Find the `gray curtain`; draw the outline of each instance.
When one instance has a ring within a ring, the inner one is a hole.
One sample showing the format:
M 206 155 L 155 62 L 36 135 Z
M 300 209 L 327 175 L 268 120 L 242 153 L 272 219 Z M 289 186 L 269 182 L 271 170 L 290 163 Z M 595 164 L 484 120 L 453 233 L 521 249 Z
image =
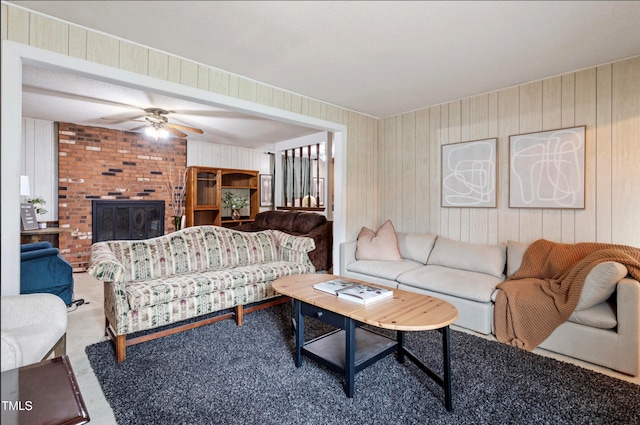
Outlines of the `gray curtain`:
M 304 196 L 310 194 L 310 172 L 311 162 L 310 158 L 290 157 L 285 158 L 283 155 L 282 160 L 282 167 L 284 175 L 283 182 L 283 195 L 291 205 L 300 206 L 300 199 Z M 298 202 L 296 203 L 291 202 L 294 198 Z

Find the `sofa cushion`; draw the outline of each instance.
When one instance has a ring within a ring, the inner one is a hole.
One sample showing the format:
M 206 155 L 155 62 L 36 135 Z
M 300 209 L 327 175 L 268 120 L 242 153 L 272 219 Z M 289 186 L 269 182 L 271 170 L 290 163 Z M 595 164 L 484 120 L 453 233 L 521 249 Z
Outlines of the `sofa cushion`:
M 508 240 L 507 243 L 507 270 L 506 275 L 509 276 L 513 275 L 520 267 L 522 260 L 523 256 L 530 244 L 516 241 Z
M 243 266 L 228 269 L 200 271 L 140 282 L 132 282 L 126 285 L 125 291 L 129 306 L 133 310 L 162 304 L 176 300 L 188 299 L 211 293 L 228 290 L 233 291 L 244 286 L 264 282 L 270 282 L 278 278 L 291 275 L 308 273 L 306 265 L 284 261 L 275 261 L 267 264 L 263 264 Z
M 260 229 L 273 229 L 288 232 L 292 231 L 294 222 L 299 213 L 298 211 L 267 211 L 256 214 L 255 223 Z
M 187 232 L 183 233 L 186 251 L 191 263 L 190 267 L 185 269 L 179 268 L 168 275 L 184 272 L 226 268 L 252 264 L 268 263 L 279 258 L 276 242 L 273 231 L 269 230 L 254 232 L 242 232 L 215 226 L 195 226 L 200 234 Z M 177 262 L 181 259 L 174 253 L 172 261 Z
M 616 288 L 617 282 L 626 276 L 628 272 L 627 268 L 622 264 L 611 261 L 603 262 L 597 265 L 587 274 L 578 303 L 576 307 L 575 311 L 585 310 L 604 302 L 612 295 Z
M 327 222 L 326 217 L 320 214 L 309 212 L 300 212 L 294 220 L 292 224 L 292 230 L 301 234 L 307 234 L 317 227 Z
M 409 259 L 426 265 L 427 260 L 436 240 L 437 235 L 431 234 L 420 234 L 396 232 L 400 253 L 403 259 Z
M 427 265 L 433 265 L 446 267 L 474 272 L 484 273 L 499 278 L 503 276 L 506 260 L 506 246 L 482 245 L 456 241 L 440 236 L 436 240 L 435 244 L 427 261 Z
M 578 311 L 579 310 L 574 311 L 568 320 L 568 321 L 602 329 L 611 329 L 617 326 L 617 322 L 616 315 L 611 305 L 605 301 L 601 303 L 586 309 Z
M 602 303 L 608 299 L 615 290 L 617 282 L 627 275 L 628 271 L 624 265 L 616 262 L 603 262 L 594 267 L 587 276 L 577 305 L 576 310 L 585 310 Z M 507 276 L 513 275 L 520 267 L 524 254 L 530 244 L 509 240 L 507 244 Z
M 433 265 L 426 265 L 401 274 L 396 280 L 400 283 L 414 287 L 432 291 L 478 302 L 491 302 L 491 297 L 496 287 L 503 279 L 487 274 Z
M 357 260 L 402 261 L 398 245 L 398 241 L 392 221 L 388 220 L 375 232 L 369 228 L 363 227 L 360 232 L 357 239 L 355 256 Z
M 257 264 L 270 262 L 279 258 L 275 238 L 271 230 L 256 232 L 242 232 L 215 226 L 196 226 L 164 236 L 145 240 L 110 241 L 108 243 L 116 258 L 124 265 L 123 280 L 127 282 L 153 279 L 201 270 L 234 267 L 249 264 Z
M 266 213 L 272 213 L 272 211 L 267 211 L 256 214 L 253 224 L 258 228 L 260 229 L 264 229 L 268 228 L 269 223 L 269 219 L 271 215 Z
M 148 243 L 149 240 L 138 241 L 120 240 L 107 242 L 117 260 L 123 265 L 122 280 L 126 282 L 158 278 L 171 273 L 175 271 L 175 266 L 182 268 L 188 269 L 190 263 L 187 251 L 180 248 L 185 245 L 181 243 L 179 248 L 174 251 L 180 259 L 177 265 L 173 260 L 173 256 L 171 253 L 171 244 L 168 238 L 161 237 L 152 240 L 151 244 Z
M 412 260 L 394 261 L 359 260 L 358 260 L 350 263 L 346 267 L 347 270 L 353 272 L 377 277 L 390 280 L 394 280 L 403 273 L 420 267 L 423 264 Z

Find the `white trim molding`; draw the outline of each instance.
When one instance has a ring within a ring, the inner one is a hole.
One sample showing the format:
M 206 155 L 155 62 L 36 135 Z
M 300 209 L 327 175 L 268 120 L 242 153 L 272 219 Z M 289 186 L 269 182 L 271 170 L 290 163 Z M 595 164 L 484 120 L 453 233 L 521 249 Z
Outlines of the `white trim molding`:
M 2 271 L 0 275 L 3 295 L 19 294 L 20 282 L 16 277 L 19 267 L 20 223 L 19 212 L 20 194 L 19 196 L 21 153 L 22 65 L 26 64 L 40 68 L 53 69 L 97 80 L 144 90 L 150 90 L 164 95 L 261 117 L 334 133 L 333 142 L 336 152 L 334 175 L 336 182 L 343 182 L 346 177 L 347 147 L 347 126 L 324 120 L 183 85 L 36 48 L 8 40 L 2 40 L 2 59 L 1 104 L 3 113 L 1 119 L 1 186 L 2 206 L 0 228 L 2 233 L 1 252 Z M 334 211 L 334 269 L 339 270 L 338 256 L 339 244 L 346 239 L 346 194 L 342 184 L 336 184 Z

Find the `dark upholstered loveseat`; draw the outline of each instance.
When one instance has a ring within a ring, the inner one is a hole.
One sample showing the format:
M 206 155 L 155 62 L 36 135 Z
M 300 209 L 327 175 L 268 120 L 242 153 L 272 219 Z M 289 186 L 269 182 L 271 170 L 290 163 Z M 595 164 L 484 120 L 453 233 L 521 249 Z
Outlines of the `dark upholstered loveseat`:
M 327 271 L 331 269 L 332 265 L 332 247 L 333 243 L 332 228 L 332 221 L 328 221 L 325 216 L 314 212 L 298 211 L 283 211 L 276 210 L 272 211 L 265 211 L 257 214 L 254 222 L 245 224 L 235 228 L 235 230 L 247 231 L 278 230 L 293 235 L 310 237 L 315 241 L 316 247 L 314 250 L 308 253 L 309 258 L 315 267 L 317 271 Z

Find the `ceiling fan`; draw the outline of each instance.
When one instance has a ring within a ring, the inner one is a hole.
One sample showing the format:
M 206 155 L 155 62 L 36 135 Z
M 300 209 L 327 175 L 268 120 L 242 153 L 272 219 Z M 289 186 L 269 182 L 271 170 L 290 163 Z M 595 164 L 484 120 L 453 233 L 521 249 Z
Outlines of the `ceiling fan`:
M 130 130 L 133 131 L 144 129 L 146 133 L 153 137 L 157 140 L 159 138 L 167 137 L 171 134 L 180 138 L 184 138 L 188 136 L 184 131 L 200 134 L 204 134 L 203 130 L 185 125 L 169 123 L 167 115 L 171 112 L 160 108 L 148 108 L 143 110 L 148 114 L 142 118 L 145 120 L 133 119 L 130 121 L 135 121 L 146 122 L 146 124 L 132 129 Z

